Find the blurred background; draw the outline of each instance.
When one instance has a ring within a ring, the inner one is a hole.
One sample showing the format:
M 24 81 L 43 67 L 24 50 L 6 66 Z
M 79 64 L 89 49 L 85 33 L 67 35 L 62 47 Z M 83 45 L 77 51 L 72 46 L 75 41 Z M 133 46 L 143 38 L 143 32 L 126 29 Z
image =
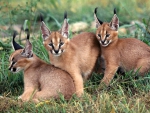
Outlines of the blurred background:
M 139 27 L 143 30 L 147 27 L 147 33 L 148 31 L 149 33 L 148 26 L 150 15 L 150 1 L 148 0 L 19 0 L 1 0 L 0 3 L 0 31 L 1 37 L 4 37 L 11 36 L 12 32 L 12 30 L 15 30 L 19 32 L 20 28 L 22 28 L 25 20 L 28 20 L 28 24 L 32 31 L 33 32 L 39 32 L 40 25 L 39 23 L 40 19 L 39 17 L 40 13 L 44 16 L 44 20 L 51 30 L 56 30 L 61 27 L 61 25 L 63 21 L 63 15 L 66 10 L 68 13 L 68 17 L 70 26 L 70 30 L 73 32 L 87 31 L 95 28 L 93 13 L 95 8 L 98 7 L 98 17 L 103 21 L 107 21 L 108 23 L 111 19 L 113 15 L 113 9 L 116 8 L 117 10 L 117 14 L 120 20 L 120 27 L 121 25 L 120 33 L 123 33 L 123 35 L 129 35 L 129 33 L 133 34 L 136 28 L 132 26 L 135 25 Z M 124 28 L 130 28 L 128 29 L 123 29 Z
M 17 31 L 19 38 L 15 38 L 20 44 L 24 44 L 26 35 L 24 31 L 27 28 L 29 28 L 31 33 L 31 40 L 36 41 L 34 40 L 41 39 L 42 42 L 40 27 L 41 23 L 40 22 L 40 14 L 42 14 L 44 18 L 44 21 L 48 27 L 52 30 L 59 30 L 63 22 L 64 16 L 64 12 L 67 11 L 68 15 L 69 26 L 70 34 L 70 39 L 74 35 L 84 31 L 96 32 L 93 12 L 94 13 L 94 8 L 98 7 L 98 11 L 97 14 L 99 19 L 106 22 L 110 22 L 113 16 L 113 12 L 114 8 L 116 8 L 120 26 L 119 29 L 119 37 L 121 38 L 134 37 L 139 39 L 150 45 L 150 0 L 19 0 L 0 0 L 0 52 L 10 51 L 12 48 L 10 43 L 12 39 L 12 35 L 14 31 Z

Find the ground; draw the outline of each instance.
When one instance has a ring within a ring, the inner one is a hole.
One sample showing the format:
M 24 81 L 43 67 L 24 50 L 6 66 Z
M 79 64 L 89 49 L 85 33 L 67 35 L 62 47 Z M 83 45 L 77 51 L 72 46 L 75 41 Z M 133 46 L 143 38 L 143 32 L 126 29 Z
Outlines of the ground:
M 17 31 L 18 35 L 16 39 L 21 45 L 24 45 L 24 38 L 25 36 L 24 29 L 29 28 L 31 32 L 31 41 L 33 45 L 34 49 L 33 50 L 39 57 L 49 63 L 48 55 L 42 44 L 42 39 L 40 29 L 40 21 L 39 14 L 42 13 L 45 22 L 51 30 L 58 30 L 63 22 L 63 17 L 64 11 L 68 11 L 68 18 L 70 26 L 70 37 L 83 31 L 95 32 L 95 29 L 93 13 L 95 7 L 98 7 L 98 17 L 103 21 L 110 21 L 113 15 L 113 9 L 116 8 L 120 23 L 119 34 L 120 38 L 125 37 L 123 38 L 133 37 L 137 38 L 150 46 L 150 21 L 149 16 L 150 8 L 150 4 L 149 0 L 140 0 L 134 1 L 126 0 L 127 1 L 114 0 L 111 4 L 109 0 L 84 0 L 80 1 L 76 0 L 68 2 L 67 0 L 62 1 L 58 0 L 41 0 L 33 0 L 29 2 L 26 0 L 18 2 L 17 0 L 8 0 L 4 1 L 0 1 L 0 57 L 0 97 L 0 112 L 44 112 L 75 112 L 114 113 L 116 112 L 121 113 L 150 113 L 150 72 L 143 77 L 136 78 L 132 71 L 124 73 L 126 75 L 116 75 L 109 87 L 99 91 L 99 83 L 103 76 L 98 74 L 93 73 L 92 77 L 84 83 L 85 89 L 85 93 L 82 98 L 78 98 L 74 96 L 71 100 L 67 101 L 61 95 L 59 100 L 51 99 L 37 104 L 31 103 L 33 102 L 23 103 L 16 98 L 23 93 L 23 73 L 13 74 L 8 69 L 9 62 L 8 60 L 9 56 L 13 51 L 11 44 L 13 30 Z

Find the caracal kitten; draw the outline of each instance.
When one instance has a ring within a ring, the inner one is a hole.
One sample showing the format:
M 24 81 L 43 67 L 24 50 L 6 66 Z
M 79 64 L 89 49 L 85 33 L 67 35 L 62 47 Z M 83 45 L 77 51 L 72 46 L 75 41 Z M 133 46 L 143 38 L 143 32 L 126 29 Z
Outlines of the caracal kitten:
M 68 72 L 71 76 L 73 78 L 76 90 L 76 94 L 80 97 L 83 93 L 83 78 L 85 79 L 89 78 L 95 66 L 97 59 L 100 55 L 100 45 L 98 42 L 94 33 L 87 32 L 79 34 L 69 39 L 69 25 L 67 21 L 67 15 L 65 12 L 64 18 L 64 22 L 61 29 L 58 31 L 50 31 L 43 21 L 42 20 L 41 29 L 43 38 L 44 42 L 43 40 L 44 45 L 47 50 L 49 54 L 49 57 L 51 64 L 64 70 Z
M 105 70 L 104 77 L 101 82 L 108 86 L 110 82 L 113 78 L 119 66 L 120 67 L 125 71 L 134 70 L 134 72 L 137 72 L 138 70 L 138 74 L 143 75 L 149 71 L 150 67 L 150 47 L 141 41 L 135 38 L 125 38 L 119 39 L 118 37 L 119 19 L 116 14 L 116 12 L 114 9 L 114 15 L 110 23 L 104 22 L 103 22 L 99 19 L 98 19 L 96 14 L 97 12 L 97 7 L 95 10 L 94 16 L 95 18 L 97 31 L 96 32 L 96 36 L 101 46 L 102 56 L 104 58 L 105 62 L 106 69 Z
M 66 99 L 69 99 L 75 92 L 75 88 L 73 80 L 70 75 L 66 72 L 49 64 L 46 63 L 37 57 L 32 51 L 32 45 L 29 41 L 29 39 L 27 39 L 26 41 L 26 45 L 24 49 L 18 44 L 15 42 L 14 37 L 15 39 L 15 35 L 14 33 L 13 40 L 13 47 L 15 50 L 10 56 L 9 60 L 10 62 L 9 70 L 10 70 L 13 72 L 17 72 L 21 70 L 25 71 L 24 72 L 24 90 L 23 94 L 18 98 L 22 100 L 23 101 L 28 101 L 31 99 L 33 100 L 31 101 L 38 102 L 40 98 L 41 99 L 59 98 L 59 93 L 62 93 Z M 29 38 L 29 34 L 28 37 Z

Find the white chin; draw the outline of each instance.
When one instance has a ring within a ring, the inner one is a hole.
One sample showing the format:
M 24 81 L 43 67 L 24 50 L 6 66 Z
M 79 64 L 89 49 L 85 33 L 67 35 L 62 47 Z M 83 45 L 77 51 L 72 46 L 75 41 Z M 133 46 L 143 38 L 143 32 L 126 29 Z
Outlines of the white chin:
M 17 73 L 23 69 L 19 67 L 18 67 L 15 72 L 12 70 L 10 70 L 14 73 Z
M 102 44 L 103 47 L 105 47 L 109 45 L 109 43 L 105 45 Z
M 17 67 L 16 73 L 22 70 L 20 67 L 18 69 Z
M 62 54 L 52 54 L 55 56 L 60 56 Z
M 53 50 L 52 53 L 55 57 L 56 56 L 60 56 L 62 53 L 60 49 L 59 52 L 56 54 Z
M 111 42 L 111 40 L 106 44 L 102 44 L 102 43 L 100 44 L 104 47 L 107 47 Z

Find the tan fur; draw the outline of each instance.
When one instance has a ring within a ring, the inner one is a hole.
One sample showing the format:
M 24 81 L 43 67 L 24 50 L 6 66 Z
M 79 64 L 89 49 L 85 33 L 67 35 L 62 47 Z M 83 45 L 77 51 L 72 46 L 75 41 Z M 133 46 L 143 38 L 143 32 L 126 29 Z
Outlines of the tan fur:
M 96 32 L 96 35 L 99 42 L 101 41 L 99 40 L 104 40 L 104 39 L 106 35 L 106 30 L 108 35 L 109 34 L 110 34 L 108 38 L 107 36 L 107 40 L 111 40 L 111 43 L 107 46 L 106 47 L 101 44 L 102 54 L 102 56 L 105 60 L 106 69 L 105 71 L 104 78 L 101 80 L 107 85 L 109 85 L 110 81 L 113 79 L 114 75 L 118 68 L 119 67 L 120 67 L 126 70 L 126 71 L 133 70 L 136 72 L 139 68 L 139 74 L 142 75 L 143 75 L 149 71 L 150 67 L 150 47 L 141 41 L 137 39 L 133 38 L 127 38 L 119 39 L 118 36 L 118 31 L 116 30 L 112 30 L 110 26 L 110 23 L 103 23 L 103 24 L 99 26 Z M 100 33 L 101 37 L 100 39 L 99 35 Z
M 35 92 L 32 99 L 34 100 L 32 101 L 38 102 L 38 99 L 48 99 L 52 97 L 57 98 L 59 97 L 59 92 L 63 94 L 64 95 L 66 99 L 68 99 L 75 93 L 75 89 L 73 81 L 69 74 L 67 72 L 63 71 L 62 70 L 51 65 L 46 63 L 38 58 L 37 56 L 33 54 L 33 57 L 29 58 L 26 58 L 21 55 L 21 53 L 23 50 L 24 49 L 19 49 L 12 53 L 9 59 L 11 68 L 15 68 L 19 67 L 24 70 L 24 90 L 23 94 L 18 98 L 20 98 L 24 101 L 29 101 L 29 100 L 33 93 L 35 90 Z M 12 61 L 17 63 L 12 66 Z
M 82 75 L 84 79 L 85 79 L 89 78 L 93 70 L 97 59 L 100 54 L 100 46 L 98 42 L 94 33 L 84 33 L 74 36 L 70 41 L 69 39 L 62 36 L 59 31 L 55 31 L 57 32 L 52 32 L 48 38 L 44 41 L 44 45 L 47 50 L 48 50 L 49 54 L 50 61 L 53 65 L 62 69 L 68 72 L 72 77 L 74 81 L 76 90 L 76 94 L 80 97 L 83 92 L 83 82 Z M 53 49 L 48 45 L 51 41 L 55 44 L 53 45 L 58 45 L 60 40 L 63 41 L 64 44 L 60 47 L 62 48 L 59 49 L 63 51 L 61 55 L 60 56 L 56 56 L 51 53 L 51 49 Z

